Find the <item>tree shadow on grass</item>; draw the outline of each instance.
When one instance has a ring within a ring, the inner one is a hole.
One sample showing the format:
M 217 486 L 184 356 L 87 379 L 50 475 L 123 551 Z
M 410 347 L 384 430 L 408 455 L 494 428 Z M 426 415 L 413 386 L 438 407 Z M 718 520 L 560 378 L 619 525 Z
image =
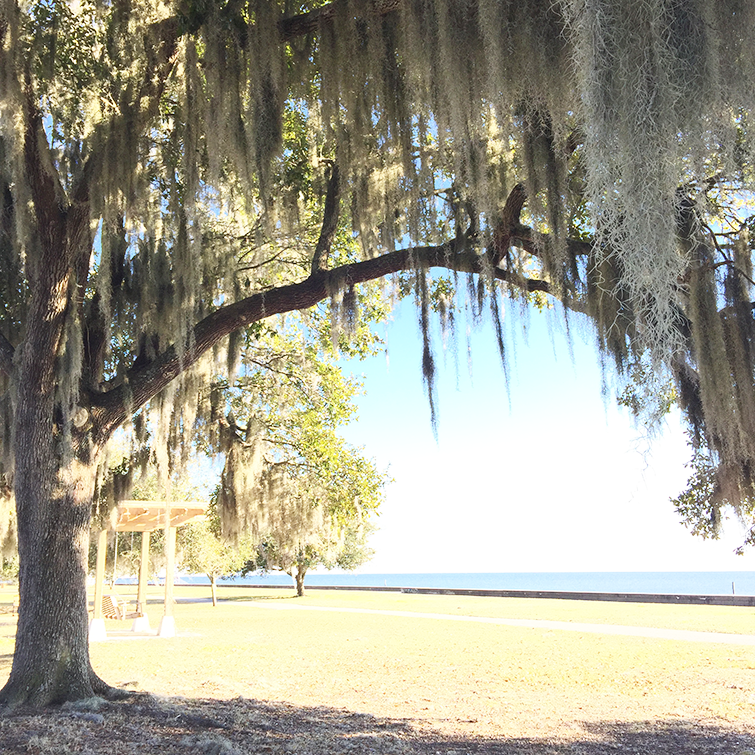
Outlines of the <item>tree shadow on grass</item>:
M 92 755 L 284 755 L 486 755 L 607 755 L 611 753 L 636 753 L 647 755 L 743 755 L 755 749 L 755 727 L 725 727 L 686 722 L 604 722 L 570 726 L 563 739 L 518 738 L 448 737 L 427 728 L 427 722 L 384 718 L 326 707 L 307 707 L 237 698 L 232 700 L 162 698 L 140 693 L 119 704 L 93 700 L 42 713 L 28 710 L 13 710 L 0 715 L 0 751 L 6 755 L 85 753 Z
M 625 753 L 640 755 L 748 755 L 755 752 L 755 727 L 746 732 L 742 727 L 719 726 L 688 721 L 606 721 L 598 723 L 582 723 L 579 727 L 569 726 L 571 734 L 560 739 L 516 738 L 492 739 L 472 739 L 461 737 L 427 737 L 417 743 L 413 752 L 419 755 L 506 755 L 606 755 Z
M 218 600 L 219 603 L 232 603 L 237 602 L 246 603 L 252 601 L 256 602 L 301 599 L 296 593 L 295 588 L 291 587 L 290 589 L 283 589 L 279 592 L 261 595 L 257 594 L 233 596 L 225 596 L 219 595 Z

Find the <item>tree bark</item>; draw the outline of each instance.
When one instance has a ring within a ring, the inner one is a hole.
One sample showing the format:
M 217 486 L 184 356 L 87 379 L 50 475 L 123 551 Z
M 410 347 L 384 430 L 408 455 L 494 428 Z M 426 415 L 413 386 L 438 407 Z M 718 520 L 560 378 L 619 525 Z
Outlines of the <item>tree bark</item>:
M 41 416 L 39 407 L 26 396 L 19 401 L 17 408 L 16 465 L 16 491 L 20 564 L 19 581 L 19 615 L 15 649 L 10 677 L 0 693 L 0 700 L 11 705 L 23 704 L 42 705 L 106 694 L 110 689 L 91 669 L 88 650 L 88 610 L 86 590 L 86 566 L 92 499 L 96 467 L 92 460 L 88 464 L 73 460 L 61 466 L 56 454 L 56 439 L 47 417 Z

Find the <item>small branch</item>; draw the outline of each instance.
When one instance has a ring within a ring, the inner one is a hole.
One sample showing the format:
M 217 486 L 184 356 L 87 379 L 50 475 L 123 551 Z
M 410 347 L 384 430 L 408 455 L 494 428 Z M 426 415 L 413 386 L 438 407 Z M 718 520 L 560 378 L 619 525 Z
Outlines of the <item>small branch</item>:
M 321 232 L 313 256 L 311 268 L 311 275 L 315 275 L 327 266 L 327 260 L 334 236 L 336 232 L 340 213 L 340 175 L 337 163 L 333 163 L 331 169 L 326 197 Z
M 282 250 L 277 253 L 257 263 L 244 265 L 237 268 L 239 272 L 247 272 L 261 268 L 277 260 L 283 255 L 284 251 Z M 241 255 L 240 259 L 243 259 L 246 253 Z
M 736 272 L 750 284 L 755 287 L 755 281 L 737 266 L 736 266 L 732 260 L 725 258 L 724 261 L 706 266 L 711 270 L 716 270 L 721 267 L 726 267 Z
M 520 220 L 521 213 L 527 197 L 525 187 L 519 182 L 514 187 L 507 198 L 500 219 L 493 232 L 492 257 L 493 267 L 497 266 L 507 253 L 510 246 L 512 233 L 521 225 Z
M 725 263 L 732 264 L 732 261 L 720 245 L 717 238 L 716 234 L 710 226 L 710 225 L 701 221 L 701 227 L 708 232 L 714 247 L 724 259 Z

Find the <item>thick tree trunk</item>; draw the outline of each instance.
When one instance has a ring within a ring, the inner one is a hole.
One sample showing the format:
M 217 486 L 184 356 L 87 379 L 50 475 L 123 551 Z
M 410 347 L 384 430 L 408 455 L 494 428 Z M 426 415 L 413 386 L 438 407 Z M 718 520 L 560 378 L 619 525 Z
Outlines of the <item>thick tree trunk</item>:
M 37 356 L 46 352 L 28 347 L 20 360 L 14 428 L 15 454 L 14 486 L 16 498 L 20 565 L 19 580 L 19 615 L 15 649 L 10 677 L 0 693 L 0 701 L 13 705 L 22 704 L 44 705 L 106 693 L 109 688 L 94 673 L 90 665 L 88 643 L 88 611 L 86 591 L 86 563 L 96 461 L 91 452 L 79 450 L 79 459 L 73 458 L 73 447 L 62 439 L 60 429 L 55 420 L 55 383 L 46 376 L 44 361 Z
M 19 619 L 11 674 L 6 685 L 0 692 L 0 700 L 12 705 L 23 704 L 42 705 L 105 694 L 110 688 L 95 675 L 90 665 L 88 642 L 88 610 L 86 590 L 86 565 L 95 465 L 72 461 L 59 469 L 49 468 L 55 461 L 49 452 L 53 440 L 39 437 L 32 429 L 25 442 L 16 446 L 19 554 L 21 567 L 19 577 Z

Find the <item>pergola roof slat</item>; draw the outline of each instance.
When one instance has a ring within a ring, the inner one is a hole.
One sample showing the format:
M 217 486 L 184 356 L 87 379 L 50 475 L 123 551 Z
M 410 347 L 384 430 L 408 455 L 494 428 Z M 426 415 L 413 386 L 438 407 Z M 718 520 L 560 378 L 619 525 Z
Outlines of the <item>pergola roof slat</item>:
M 166 527 L 166 510 L 169 510 L 170 526 L 175 527 L 204 518 L 208 504 L 202 501 L 145 501 L 125 500 L 120 502 L 112 514 L 109 527 L 110 531 L 129 532 L 149 532 Z

